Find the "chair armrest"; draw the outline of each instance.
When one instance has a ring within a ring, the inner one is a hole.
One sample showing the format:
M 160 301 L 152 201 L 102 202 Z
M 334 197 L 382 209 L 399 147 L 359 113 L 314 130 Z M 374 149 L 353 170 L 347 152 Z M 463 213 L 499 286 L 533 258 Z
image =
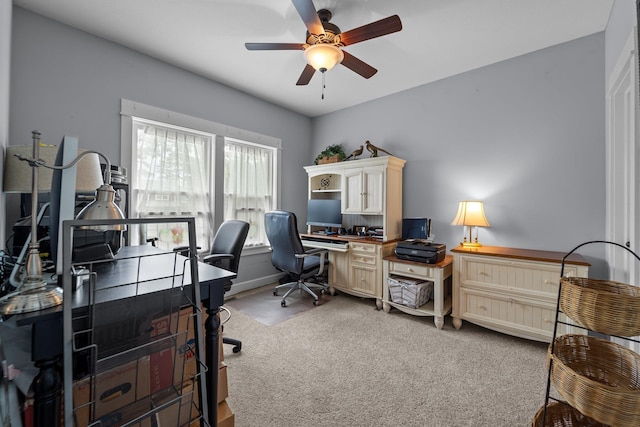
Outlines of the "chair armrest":
M 211 254 L 204 256 L 202 259 L 203 262 L 211 264 L 213 262 L 225 259 L 233 259 L 235 255 L 231 254 Z
M 172 249 L 174 253 L 179 253 L 180 255 L 187 256 L 190 250 L 190 246 L 178 246 Z M 201 249 L 201 247 L 200 246 L 196 246 L 196 251 Z M 155 243 L 154 245 L 152 241 L 153 246 L 155 246 Z M 158 238 L 154 239 L 157 240 L 157 239 Z M 148 241 L 150 240 L 149 238 Z
M 302 258 L 310 256 L 320 255 L 320 264 L 319 269 L 317 275 L 321 275 L 324 271 L 325 264 L 325 260 L 328 254 L 328 250 L 323 248 L 314 248 L 307 251 L 303 254 L 295 254 L 296 258 Z

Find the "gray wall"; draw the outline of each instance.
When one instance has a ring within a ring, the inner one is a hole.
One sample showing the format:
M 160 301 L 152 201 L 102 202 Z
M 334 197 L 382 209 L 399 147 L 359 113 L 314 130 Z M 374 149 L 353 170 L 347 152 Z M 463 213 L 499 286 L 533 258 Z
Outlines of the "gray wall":
M 487 244 L 565 251 L 582 241 L 604 237 L 605 170 L 604 157 L 605 126 L 604 91 L 606 76 L 635 20 L 635 0 L 616 0 L 606 36 L 599 34 L 540 51 L 311 120 L 255 98 L 18 8 L 13 7 L 10 118 L 10 140 L 12 144 L 30 143 L 30 130 L 38 128 L 48 142 L 57 142 L 66 132 L 79 136 L 81 147 L 102 149 L 110 158 L 119 159 L 119 101 L 122 97 L 281 138 L 284 142 L 282 207 L 303 214 L 307 183 L 301 165 L 310 164 L 317 153 L 328 144 L 342 142 L 349 151 L 368 139 L 408 161 L 405 171 L 404 216 L 432 216 L 437 239 L 452 248 L 460 240 L 462 229 L 450 225 L 459 199 L 483 199 L 491 228 L 481 230 L 480 239 Z M 595 267 L 594 272 L 604 271 L 602 250 L 583 251 Z
M 405 217 L 427 216 L 432 218 L 436 240 L 450 248 L 456 246 L 462 237 L 462 227 L 449 225 L 456 214 L 458 200 L 483 199 L 490 228 L 480 229 L 480 241 L 486 244 L 566 252 L 583 241 L 605 238 L 605 139 L 604 32 L 594 35 L 502 62 L 317 118 L 313 120 L 314 153 L 328 144 L 343 143 L 348 153 L 367 140 L 405 159 L 403 213 Z M 604 250 L 596 248 L 580 251 L 603 273 Z
M 58 144 L 64 134 L 78 136 L 80 148 L 100 150 L 117 164 L 120 158 L 120 99 L 124 98 L 283 139 L 281 207 L 301 213 L 306 209 L 306 179 L 302 167 L 311 155 L 310 146 L 311 124 L 310 119 L 214 82 L 30 12 L 14 6 L 11 61 L 10 138 L 11 144 L 31 144 L 31 130 L 36 129 L 41 131 L 44 142 Z M 269 254 L 249 257 L 243 261 L 239 282 L 274 273 Z M 14 223 L 8 219 L 7 227 Z

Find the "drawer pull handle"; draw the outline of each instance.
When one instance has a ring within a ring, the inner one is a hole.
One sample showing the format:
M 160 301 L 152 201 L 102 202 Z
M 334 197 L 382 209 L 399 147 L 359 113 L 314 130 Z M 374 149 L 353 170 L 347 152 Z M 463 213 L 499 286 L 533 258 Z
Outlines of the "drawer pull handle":
M 477 306 L 479 307 L 477 308 L 483 309 L 481 310 L 486 310 L 486 306 L 485 306 L 481 304 Z
M 545 284 L 554 284 L 554 281 L 546 279 L 544 281 Z
M 413 272 L 415 271 L 411 268 L 408 268 L 407 271 L 409 272 Z
M 551 319 L 547 318 L 545 318 L 544 321 L 546 323 L 553 323 Z

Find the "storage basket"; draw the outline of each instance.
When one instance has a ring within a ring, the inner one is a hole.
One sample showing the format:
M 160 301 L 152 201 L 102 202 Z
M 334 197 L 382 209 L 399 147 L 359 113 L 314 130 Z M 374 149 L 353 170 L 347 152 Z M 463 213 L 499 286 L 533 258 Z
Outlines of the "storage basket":
M 392 275 L 388 277 L 387 281 L 392 302 L 404 305 L 411 308 L 417 308 L 428 302 L 431 299 L 433 291 L 433 282 Z
M 570 318 L 586 328 L 605 334 L 624 336 L 635 336 L 640 335 L 640 287 L 612 281 L 572 277 L 562 277 L 561 282 L 560 309 Z
M 607 427 L 606 425 L 598 422 L 586 416 L 567 404 L 556 402 L 552 402 L 547 405 L 546 416 L 546 422 L 543 422 L 544 412 L 545 407 L 543 405 L 535 415 L 532 421 L 532 427 Z
M 549 346 L 548 356 L 551 367 L 551 381 L 558 393 L 572 406 L 585 415 L 605 424 L 615 426 L 640 426 L 640 355 L 625 347 L 616 343 L 602 339 L 583 335 L 569 335 L 558 336 L 555 341 L 553 355 Z

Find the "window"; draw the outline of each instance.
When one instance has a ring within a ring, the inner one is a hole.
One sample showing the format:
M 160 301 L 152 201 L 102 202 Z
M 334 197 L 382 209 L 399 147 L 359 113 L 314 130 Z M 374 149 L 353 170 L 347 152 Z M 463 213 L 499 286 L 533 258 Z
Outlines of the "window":
M 224 151 L 224 220 L 237 219 L 249 222 L 250 227 L 245 246 L 258 246 L 269 245 L 264 228 L 264 213 L 274 209 L 274 187 L 273 183 L 274 167 L 274 149 L 226 137 Z
M 281 143 L 278 139 L 122 99 L 122 165 L 129 168 L 131 201 L 130 212 L 132 217 L 173 216 L 192 216 L 196 217 L 197 243 L 204 251 L 208 249 L 211 238 L 222 221 L 232 219 L 244 220 L 252 224 L 244 248 L 267 249 L 269 244 L 264 231 L 264 212 L 278 208 L 279 173 L 278 166 Z M 157 245 L 167 248 L 183 245 L 189 240 L 183 230 L 169 226 L 165 229 L 131 230 L 130 237 L 133 242 L 144 244 L 146 239 L 157 238 Z
M 214 136 L 138 119 L 134 119 L 134 156 L 136 163 L 132 176 L 132 211 L 140 218 L 163 216 L 191 216 L 196 218 L 197 245 L 205 248 L 212 231 L 213 219 L 211 205 L 210 152 Z M 140 230 L 142 240 L 157 238 L 156 245 L 167 248 L 188 244 L 188 240 L 181 226 L 170 224 L 161 229 L 156 228 Z

